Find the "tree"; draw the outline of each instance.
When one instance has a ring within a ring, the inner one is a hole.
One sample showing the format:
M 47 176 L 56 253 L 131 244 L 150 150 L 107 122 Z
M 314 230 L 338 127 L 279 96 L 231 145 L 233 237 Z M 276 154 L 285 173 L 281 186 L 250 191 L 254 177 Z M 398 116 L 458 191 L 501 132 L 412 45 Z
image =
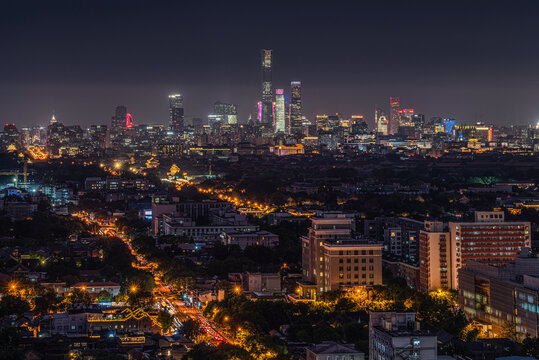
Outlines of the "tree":
M 119 303 L 124 303 L 128 301 L 129 300 L 129 296 L 128 295 L 124 293 L 120 293 L 115 297 L 115 301 Z
M 38 314 L 43 315 L 51 312 L 56 309 L 59 304 L 59 300 L 55 292 L 51 290 L 47 290 L 43 295 L 37 296 L 34 300 L 34 309 Z
M 22 299 L 17 296 L 5 294 L 0 302 L 0 315 L 4 316 L 14 314 L 22 314 L 30 310 L 30 305 L 27 301 Z
M 499 335 L 501 336 L 500 337 L 509 339 L 513 341 L 517 341 L 517 334 L 516 330 L 515 325 L 507 321 L 502 324 L 502 326 Z
M 532 338 L 528 336 L 523 340 L 522 345 L 522 355 L 530 356 L 531 357 L 535 358 L 539 358 L 539 339 L 537 338 Z
M 202 330 L 200 328 L 200 324 L 192 319 L 189 319 L 184 322 L 183 323 L 182 331 L 184 335 L 185 336 L 190 339 L 194 341 L 196 339 L 202 334 Z
M 76 288 L 75 288 L 67 295 L 66 300 L 69 304 L 82 303 L 88 305 L 92 303 L 92 299 L 90 294 L 87 292 L 83 290 Z
M 109 302 L 112 300 L 112 296 L 111 295 L 108 291 L 104 290 L 103 290 L 99 292 L 98 297 L 98 301 L 101 302 Z
M 173 323 L 173 316 L 168 313 L 169 312 L 164 311 L 160 311 L 157 316 L 157 322 L 161 328 L 163 333 L 166 333 L 172 325 Z
M 471 322 L 462 329 L 461 334 L 461 339 L 466 342 L 472 342 L 477 341 L 478 338 L 481 333 L 481 329 L 479 325 L 475 322 Z

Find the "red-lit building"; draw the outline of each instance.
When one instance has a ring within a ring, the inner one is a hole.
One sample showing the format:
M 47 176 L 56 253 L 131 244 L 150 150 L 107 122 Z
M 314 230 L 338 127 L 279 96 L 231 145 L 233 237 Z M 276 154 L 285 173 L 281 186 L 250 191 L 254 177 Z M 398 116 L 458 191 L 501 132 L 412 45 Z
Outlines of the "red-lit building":
M 531 226 L 530 222 L 505 222 L 503 211 L 497 211 L 481 212 L 479 211 L 475 213 L 475 222 L 462 223 L 452 222 L 449 223 L 449 229 L 451 236 L 451 262 L 452 284 L 451 288 L 458 289 L 457 275 L 459 268 L 465 268 L 468 260 L 472 260 L 481 263 L 498 267 L 502 267 L 509 263 L 512 263 L 524 247 L 531 247 Z
M 527 222 L 505 222 L 503 211 L 477 211 L 475 215 L 475 222 L 449 222 L 449 232 L 444 227 L 442 222 L 425 222 L 425 229 L 420 232 L 419 239 L 419 265 L 420 273 L 419 290 L 425 292 L 436 290 L 442 288 L 458 289 L 458 270 L 466 267 L 467 262 L 471 260 L 480 263 L 491 265 L 497 267 L 503 267 L 509 263 L 513 263 L 522 249 L 531 247 L 531 224 Z

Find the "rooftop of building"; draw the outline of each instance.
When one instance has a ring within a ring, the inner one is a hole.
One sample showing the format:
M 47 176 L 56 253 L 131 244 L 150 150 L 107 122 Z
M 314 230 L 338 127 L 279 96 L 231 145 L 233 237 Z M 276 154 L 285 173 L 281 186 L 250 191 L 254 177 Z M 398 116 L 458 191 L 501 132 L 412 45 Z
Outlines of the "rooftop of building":
M 350 238 L 348 239 L 338 239 L 331 241 L 327 241 L 329 240 L 324 241 L 323 246 L 330 248 L 336 248 L 343 247 L 341 248 L 350 247 L 378 247 L 382 248 L 384 243 L 377 242 L 369 239 L 361 238 Z
M 74 284 L 70 287 L 78 288 L 85 287 L 120 287 L 120 284 L 113 282 L 80 282 L 78 283 Z
M 355 348 L 355 346 L 351 344 L 341 344 L 334 342 L 329 341 L 318 344 L 315 344 L 307 349 L 316 354 L 352 354 L 363 353 Z

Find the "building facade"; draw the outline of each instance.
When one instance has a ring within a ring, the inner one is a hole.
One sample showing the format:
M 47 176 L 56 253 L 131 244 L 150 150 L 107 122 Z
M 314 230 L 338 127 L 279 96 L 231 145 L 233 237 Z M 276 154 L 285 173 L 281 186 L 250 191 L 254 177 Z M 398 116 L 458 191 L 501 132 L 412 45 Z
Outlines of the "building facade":
M 115 111 L 115 115 L 112 117 L 111 122 L 111 130 L 114 132 L 121 132 L 124 128 L 125 130 L 127 114 L 127 110 L 126 106 L 122 105 L 120 105 L 116 107 Z
M 184 127 L 184 111 L 183 96 L 179 94 L 170 94 L 169 97 L 169 121 L 170 129 L 174 131 L 182 131 Z
M 286 129 L 285 118 L 285 98 L 283 89 L 276 89 L 275 94 L 276 92 L 275 99 L 275 133 L 282 132 L 284 133 Z
M 260 121 L 262 127 L 269 128 L 273 128 L 273 98 L 272 75 L 273 50 L 269 49 L 262 49 L 261 52 L 261 63 L 262 85 L 262 95 Z
M 424 229 L 420 231 L 419 238 L 419 261 L 420 277 L 419 290 L 423 292 L 427 292 L 441 288 L 451 288 L 451 270 L 449 262 L 450 260 L 450 233 L 443 231 L 444 227 L 442 222 L 435 221 L 429 222 L 425 221 Z
M 389 134 L 393 135 L 394 134 L 398 133 L 399 124 L 400 120 L 400 113 L 399 115 L 400 107 L 400 102 L 399 97 L 390 97 L 390 109 L 389 130 Z
M 291 84 L 290 114 L 289 126 L 290 128 L 290 133 L 295 134 L 301 133 L 302 125 L 302 90 L 300 81 L 292 81 Z
M 513 262 L 524 247 L 531 248 L 531 224 L 528 222 L 505 222 L 503 211 L 478 212 L 475 213 L 475 222 L 449 222 L 449 229 L 452 243 L 451 250 L 451 269 L 452 275 L 451 288 L 458 289 L 458 282 L 457 275 L 460 268 L 466 267 L 468 260 L 472 260 L 491 265 L 500 267 Z
M 352 237 L 353 219 L 339 213 L 327 213 L 320 216 L 311 218 L 312 223 L 307 236 L 302 237 L 302 257 L 303 279 L 316 285 L 316 292 L 322 292 L 338 289 L 381 284 L 382 262 L 382 245 L 359 240 Z
M 415 313 L 411 312 L 379 312 L 371 311 L 369 314 L 369 359 L 374 360 L 421 359 L 437 360 L 437 336 L 425 330 L 421 330 L 420 325 L 415 318 Z
M 474 318 L 484 325 L 484 329 L 492 336 L 500 336 L 503 331 L 513 330 L 520 340 L 528 336 L 533 338 L 539 336 L 539 258 L 529 255 L 525 252 L 515 260 L 515 264 L 510 264 L 505 268 L 469 261 L 466 268 L 459 268 L 459 305 L 467 315 Z

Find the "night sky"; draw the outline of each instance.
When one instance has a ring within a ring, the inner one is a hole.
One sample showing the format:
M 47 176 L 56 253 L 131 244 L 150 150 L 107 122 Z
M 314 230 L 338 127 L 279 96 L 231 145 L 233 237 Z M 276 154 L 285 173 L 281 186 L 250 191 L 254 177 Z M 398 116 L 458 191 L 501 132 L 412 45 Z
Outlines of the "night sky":
M 389 112 L 388 96 L 400 96 L 402 105 L 430 116 L 455 117 L 461 124 L 482 121 L 500 125 L 535 123 L 539 118 L 539 2 L 535 1 L 352 1 L 141 1 L 87 0 L 59 1 L 5 0 L 0 3 L 0 120 L 23 126 L 46 123 L 54 111 L 58 120 L 67 124 L 108 124 L 117 104 L 125 104 L 137 123 L 164 123 L 168 122 L 167 95 L 174 92 L 183 93 L 186 116 L 206 117 L 216 100 L 236 103 L 243 122 L 260 97 L 260 48 L 274 48 L 274 87 L 288 89 L 291 80 L 303 81 L 304 112 L 311 119 L 318 113 L 364 114 L 372 122 L 374 104 L 378 104 Z

